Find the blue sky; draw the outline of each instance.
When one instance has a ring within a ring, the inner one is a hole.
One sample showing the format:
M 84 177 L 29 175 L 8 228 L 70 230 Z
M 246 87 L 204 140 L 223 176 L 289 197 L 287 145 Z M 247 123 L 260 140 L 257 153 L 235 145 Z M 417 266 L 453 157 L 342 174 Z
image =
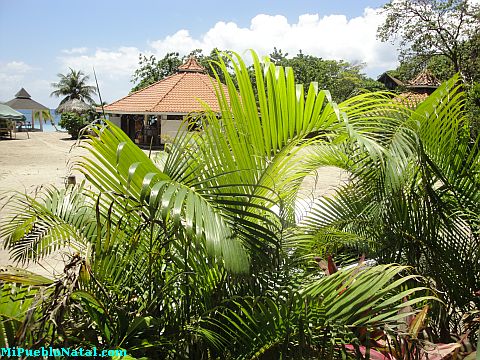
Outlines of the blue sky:
M 140 0 L 133 1 L 91 0 L 78 1 L 52 0 L 0 0 L 0 42 L 2 50 L 0 56 L 0 101 L 10 100 L 22 85 L 38 101 L 50 107 L 57 107 L 59 99 L 49 97 L 52 82 L 56 81 L 58 72 L 65 73 L 70 66 L 90 74 L 95 66 L 103 97 L 109 102 L 127 94 L 132 85 L 130 78 L 138 62 L 138 53 L 152 54 L 161 57 L 167 52 L 176 50 L 186 54 L 192 49 L 200 47 L 206 52 L 215 47 L 243 52 L 250 47 L 262 54 L 268 54 L 275 46 L 293 55 L 300 49 L 305 53 L 323 57 L 365 63 L 365 72 L 372 77 L 396 65 L 397 54 L 395 45 L 380 43 L 375 37 L 375 30 L 383 18 L 375 9 L 381 7 L 385 1 L 325 0 L 311 1 L 303 0 L 264 0 L 235 2 L 206 0 L 192 2 Z

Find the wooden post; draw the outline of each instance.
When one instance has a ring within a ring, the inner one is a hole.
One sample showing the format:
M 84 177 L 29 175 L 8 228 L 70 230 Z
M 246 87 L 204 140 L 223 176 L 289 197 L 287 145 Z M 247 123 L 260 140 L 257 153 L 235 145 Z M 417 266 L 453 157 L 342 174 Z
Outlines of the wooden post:
M 35 126 L 34 128 L 34 123 L 35 115 L 34 117 L 35 113 L 35 110 L 32 109 L 31 124 L 31 129 L 34 130 Z
M 40 131 L 44 132 L 43 131 L 43 113 L 40 109 L 39 113 L 40 129 Z
M 146 114 L 144 114 L 144 123 L 142 141 L 144 144 L 147 143 L 148 139 L 146 130 L 148 123 L 148 115 Z
M 160 115 L 161 114 L 157 115 L 158 130 L 159 146 L 161 146 L 162 142 L 162 125 L 163 115 L 164 114 Z

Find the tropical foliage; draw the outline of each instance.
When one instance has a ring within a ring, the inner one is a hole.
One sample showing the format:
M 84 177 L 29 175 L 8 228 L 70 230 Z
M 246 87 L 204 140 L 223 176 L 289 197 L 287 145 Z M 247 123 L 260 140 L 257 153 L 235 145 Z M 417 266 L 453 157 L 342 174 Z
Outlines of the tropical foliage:
M 361 72 L 365 64 L 351 64 L 342 60 L 327 60 L 300 52 L 295 57 L 290 57 L 280 49 L 274 48 L 273 52 L 269 55 L 273 63 L 278 66 L 293 68 L 296 83 L 308 85 L 312 82 L 317 82 L 321 88 L 329 91 L 334 101 L 340 102 L 354 95 L 366 90 L 374 91 L 385 89 L 382 84 L 368 77 Z M 229 71 L 232 81 L 237 85 L 235 74 L 233 70 L 233 65 L 230 60 L 231 51 L 222 52 L 215 48 L 206 56 L 201 49 L 192 50 L 188 55 L 180 58 L 179 53 L 167 53 L 164 58 L 157 60 L 152 54 L 148 57 L 140 54 L 138 67 L 132 78 L 132 82 L 136 84 L 131 91 L 137 91 L 175 73 L 179 65 L 193 55 L 212 77 L 217 76 L 224 84 L 226 80 L 224 73 L 216 64 L 223 62 Z M 250 76 L 250 80 L 254 86 L 254 92 L 257 89 L 255 85 L 256 78 L 253 66 L 247 66 Z
M 59 81 L 56 83 L 51 83 L 52 87 L 56 89 L 51 94 L 51 96 L 59 97 L 63 97 L 60 103 L 61 105 L 68 100 L 77 99 L 89 103 L 93 103 L 94 101 L 92 97 L 96 92 L 96 87 L 89 85 L 88 86 L 89 76 L 85 75 L 83 71 L 70 68 L 70 71 L 67 75 L 58 73 Z
M 296 82 L 306 84 L 313 82 L 317 82 L 321 89 L 325 89 L 330 92 L 333 100 L 337 102 L 341 102 L 352 96 L 365 91 L 376 91 L 385 90 L 382 84 L 366 76 L 362 71 L 365 65 L 361 63 L 353 64 L 343 60 L 329 60 L 306 54 L 301 51 L 296 55 L 288 58 L 288 54 L 284 54 L 281 49 L 274 49 L 270 56 L 275 65 L 286 67 L 292 67 L 295 77 Z
M 467 311 L 474 315 L 480 301 L 473 293 L 480 288 L 478 221 L 479 174 L 478 141 L 471 144 L 463 111 L 464 97 L 456 77 L 447 82 L 413 112 L 384 93 L 363 93 L 338 104 L 314 82 L 305 88 L 295 83 L 293 69 L 278 67 L 267 60 L 263 62 L 253 53 L 253 76 L 239 56 L 230 57 L 236 81 L 223 61 L 216 64 L 228 87 L 228 97 L 218 89 L 221 114 L 205 109 L 203 131 L 180 133 L 164 155 L 155 163 L 119 129 L 107 121 L 91 125 L 91 135 L 80 144 L 91 154 L 78 159 L 75 167 L 85 175 L 88 184 L 60 189 L 49 187 L 31 196 L 17 193 L 7 203 L 12 216 L 1 223 L 0 234 L 15 261 L 24 262 L 39 261 L 57 249 L 68 249 L 71 254 L 60 277 L 48 279 L 8 267 L 0 272 L 2 295 L 0 305 L 0 342 L 31 347 L 46 345 L 127 349 L 132 357 L 154 359 L 182 358 L 199 359 L 358 358 L 369 353 L 421 354 L 420 327 L 432 330 L 428 340 L 449 342 L 446 334 L 470 326 L 470 340 L 474 340 L 479 326 L 460 319 Z M 333 195 L 318 199 L 305 217 L 299 219 L 298 206 L 303 178 L 323 166 L 337 166 L 349 174 L 349 183 L 339 186 Z
M 61 118 L 59 124 L 62 128 L 66 129 L 69 134 L 71 135 L 72 139 L 77 139 L 82 129 L 84 128 L 94 120 L 96 116 L 96 114 L 93 110 L 83 114 L 78 114 L 74 112 L 65 112 L 61 114 Z

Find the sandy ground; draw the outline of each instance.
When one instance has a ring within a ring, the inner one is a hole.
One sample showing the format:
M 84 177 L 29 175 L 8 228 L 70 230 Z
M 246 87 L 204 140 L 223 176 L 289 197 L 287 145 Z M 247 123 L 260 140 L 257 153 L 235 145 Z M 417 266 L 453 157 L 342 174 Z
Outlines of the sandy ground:
M 29 139 L 26 133 L 17 133 L 15 140 L 0 140 L 0 199 L 0 207 L 3 206 L 8 196 L 16 191 L 23 193 L 33 193 L 39 186 L 52 184 L 58 186 L 64 186 L 65 178 L 69 175 L 75 175 L 78 181 L 82 179 L 82 174 L 70 171 L 70 160 L 76 156 L 86 154 L 85 150 L 74 146 L 76 141 L 70 139 L 69 134 L 56 132 L 44 133 L 37 132 L 29 134 Z M 64 254 L 59 251 L 41 264 L 32 264 L 26 266 L 29 270 L 47 275 L 52 273 L 54 269 L 58 269 Z M 7 253 L 3 248 L 3 240 L 0 238 L 0 266 L 13 265 Z M 5 209 L 0 210 L 0 219 L 8 214 Z
M 70 175 L 75 175 L 78 182 L 82 179 L 82 175 L 71 171 L 71 162 L 76 156 L 86 155 L 87 151 L 75 146 L 76 141 L 69 139 L 68 134 L 55 132 L 49 133 L 30 133 L 30 140 L 25 133 L 18 133 L 15 140 L 0 140 L 0 198 L 16 191 L 32 193 L 38 186 L 52 184 L 58 186 L 64 186 L 65 178 Z M 336 185 L 346 180 L 346 175 L 336 168 L 322 168 L 316 176 L 308 176 L 303 183 L 303 192 L 307 197 L 318 196 L 331 193 Z M 31 264 L 25 267 L 29 270 L 47 275 L 52 273 L 56 268 L 57 272 L 62 270 L 61 264 L 65 253 L 60 250 L 41 264 Z M 0 267 L 13 264 L 3 246 L 2 239 L 0 239 Z M 5 210 L 0 210 L 0 218 L 7 215 Z M 4 204 L 0 202 L 0 207 Z

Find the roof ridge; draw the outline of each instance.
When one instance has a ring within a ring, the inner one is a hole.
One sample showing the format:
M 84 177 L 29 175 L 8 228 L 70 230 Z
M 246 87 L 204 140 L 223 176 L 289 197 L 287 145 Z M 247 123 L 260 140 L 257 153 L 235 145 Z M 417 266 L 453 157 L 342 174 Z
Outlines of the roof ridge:
M 207 83 L 203 78 L 202 76 L 202 81 L 212 92 L 215 96 L 216 98 L 217 94 L 215 86 L 214 79 L 211 77 L 207 75 L 209 74 L 203 74 L 205 75 L 209 78 L 210 82 L 209 80 L 210 85 L 208 84 Z M 220 83 L 223 85 L 225 84 Z
M 409 83 L 410 86 L 439 86 L 441 82 L 437 79 L 435 75 L 428 69 L 427 68 L 423 70 L 412 80 Z
M 177 85 L 180 81 L 181 80 L 184 78 L 186 73 L 178 73 L 174 75 L 180 75 L 178 80 L 177 80 L 173 86 L 171 86 L 169 90 L 150 108 L 153 109 L 157 106 L 158 106 L 161 101 L 166 98 L 166 97 Z
M 177 72 L 193 72 L 206 73 L 206 69 L 199 63 L 196 57 L 192 55 L 182 64 L 177 68 Z

